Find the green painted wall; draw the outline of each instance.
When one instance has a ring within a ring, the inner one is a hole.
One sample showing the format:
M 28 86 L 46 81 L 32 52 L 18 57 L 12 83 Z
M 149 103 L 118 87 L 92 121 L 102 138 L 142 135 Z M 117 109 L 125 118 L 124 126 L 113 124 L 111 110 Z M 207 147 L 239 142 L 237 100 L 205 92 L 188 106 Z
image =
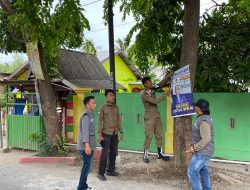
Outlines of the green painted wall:
M 210 109 L 215 125 L 214 129 L 215 135 L 215 152 L 214 157 L 216 157 L 233 160 L 250 161 L 250 121 L 249 123 L 250 115 L 250 94 L 230 93 L 197 93 L 194 95 L 196 100 L 199 98 L 203 98 L 208 100 L 210 104 Z M 235 118 L 235 127 L 233 130 L 229 126 L 231 117 Z
M 136 82 L 137 80 L 137 78 L 127 65 L 120 57 L 119 55 L 116 55 L 115 58 L 116 81 L 128 89 L 129 89 L 129 87 L 128 83 L 131 82 Z M 110 63 L 108 59 L 103 65 L 105 69 L 109 74 L 110 72 Z
M 215 138 L 215 151 L 214 158 L 220 158 L 232 160 L 246 161 L 250 161 L 250 121 L 249 123 L 250 115 L 250 94 L 241 94 L 219 93 L 196 93 L 194 96 L 196 100 L 199 98 L 206 98 L 210 103 L 211 114 L 213 118 L 215 127 L 214 126 Z M 125 138 L 124 141 L 119 144 L 119 148 L 133 150 L 143 150 L 144 134 L 144 126 L 143 117 L 144 109 L 141 101 L 140 94 L 117 94 L 117 102 L 121 112 L 124 117 L 123 125 Z M 95 112 L 95 123 L 97 128 L 98 110 L 101 104 L 105 103 L 105 99 L 104 94 L 91 94 L 96 97 L 97 103 L 97 109 Z M 166 126 L 166 102 L 160 104 L 159 107 L 162 116 L 163 126 Z M 235 118 L 235 129 L 230 128 L 230 118 Z M 137 114 L 142 114 L 142 121 L 139 125 L 137 121 Z M 155 140 L 151 144 L 151 152 L 156 150 Z M 194 122 L 196 116 L 192 117 Z
M 122 124 L 124 133 L 124 140 L 119 143 L 119 148 L 124 149 L 130 150 L 143 151 L 144 141 L 145 136 L 144 131 L 144 108 L 141 99 L 141 94 L 117 94 L 117 104 L 119 108 L 120 113 L 123 115 L 123 120 Z M 105 103 L 105 98 L 104 94 L 100 94 L 92 93 L 94 94 L 90 94 L 95 96 L 97 104 L 97 108 L 95 112 L 94 111 L 95 124 L 97 130 L 98 124 L 98 111 L 101 105 Z M 166 101 L 159 104 L 159 109 L 161 113 L 162 117 L 163 126 L 166 126 L 166 119 L 164 119 L 166 114 Z M 150 151 L 152 152 L 156 152 L 157 150 L 155 139 L 153 139 L 151 143 Z M 141 121 L 139 124 L 137 120 L 138 114 L 142 115 L 141 116 Z M 165 129 L 164 127 L 163 137 L 164 139 Z

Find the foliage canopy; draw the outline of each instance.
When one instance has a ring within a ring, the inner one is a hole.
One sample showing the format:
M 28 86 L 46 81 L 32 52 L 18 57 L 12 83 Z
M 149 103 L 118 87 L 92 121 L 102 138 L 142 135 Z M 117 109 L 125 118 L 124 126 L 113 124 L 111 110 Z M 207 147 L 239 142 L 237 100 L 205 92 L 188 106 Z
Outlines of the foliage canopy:
M 18 52 L 26 52 L 25 44 L 30 41 L 41 42 L 42 46 L 44 49 L 46 61 L 50 68 L 54 67 L 56 64 L 55 58 L 59 56 L 61 48 L 78 48 L 83 44 L 84 38 L 84 30 L 90 30 L 89 22 L 83 14 L 84 10 L 81 6 L 79 0 L 67 0 L 61 1 L 55 4 L 54 0 L 44 0 L 40 1 L 34 0 L 25 1 L 21 0 L 13 0 L 11 3 L 14 12 L 10 14 L 2 9 L 0 9 L 0 51 L 5 53 L 17 51 Z

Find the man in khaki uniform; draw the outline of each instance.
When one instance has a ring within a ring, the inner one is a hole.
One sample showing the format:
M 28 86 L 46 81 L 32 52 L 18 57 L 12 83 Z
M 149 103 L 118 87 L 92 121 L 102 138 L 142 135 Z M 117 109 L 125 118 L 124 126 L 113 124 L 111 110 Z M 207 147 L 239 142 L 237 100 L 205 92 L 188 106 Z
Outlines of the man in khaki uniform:
M 102 181 L 103 181 L 107 180 L 105 176 L 107 164 L 108 161 L 108 166 L 107 175 L 110 176 L 117 176 L 120 174 L 115 171 L 115 164 L 117 153 L 119 140 L 118 139 L 118 131 L 120 134 L 120 140 L 123 140 L 123 134 L 118 106 L 115 103 L 115 92 L 112 90 L 106 90 L 105 95 L 107 103 L 101 106 L 99 110 L 98 127 L 98 131 L 99 135 L 98 139 L 102 147 L 102 150 L 100 159 L 98 176 L 97 177 Z
M 149 163 L 148 152 L 153 135 L 155 136 L 157 146 L 158 150 L 158 159 L 162 159 L 166 161 L 169 160 L 169 157 L 165 156 L 162 151 L 162 123 L 160 113 L 158 109 L 157 104 L 161 102 L 166 99 L 166 96 L 169 96 L 169 92 L 165 94 L 158 98 L 156 98 L 155 91 L 151 88 L 153 88 L 152 82 L 150 77 L 144 77 L 142 80 L 143 86 L 144 84 L 145 89 L 142 93 L 141 97 L 144 105 L 145 113 L 144 119 L 145 125 L 145 134 L 144 151 L 144 155 L 143 159 L 145 163 Z

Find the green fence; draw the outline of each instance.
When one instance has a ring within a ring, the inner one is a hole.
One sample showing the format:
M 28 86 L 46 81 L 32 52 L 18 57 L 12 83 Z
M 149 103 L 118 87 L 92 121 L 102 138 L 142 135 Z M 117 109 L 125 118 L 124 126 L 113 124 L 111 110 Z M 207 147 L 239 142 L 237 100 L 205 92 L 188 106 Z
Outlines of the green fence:
M 41 116 L 37 116 L 13 115 L 6 115 L 7 138 L 7 144 L 9 147 L 20 148 L 30 150 L 39 150 L 39 148 L 38 143 L 31 140 L 30 135 L 34 133 L 45 133 L 45 129 L 43 120 Z
M 249 123 L 250 115 L 250 94 L 246 93 L 195 93 L 194 97 L 197 101 L 198 98 L 203 98 L 207 99 L 210 103 L 210 108 L 212 117 L 214 121 L 215 151 L 214 157 L 222 158 L 231 160 L 250 161 L 250 121 Z
M 196 100 L 199 98 L 206 98 L 210 103 L 211 114 L 213 118 L 215 127 L 214 129 L 215 135 L 215 151 L 214 158 L 221 158 L 231 160 L 250 161 L 250 124 L 249 120 L 250 116 L 250 94 L 246 93 L 195 93 L 194 96 Z M 144 123 L 143 119 L 144 109 L 141 101 L 140 94 L 117 94 L 117 103 L 122 114 L 123 120 L 122 124 L 124 129 L 124 141 L 119 143 L 119 148 L 131 150 L 143 150 L 144 136 Z M 97 109 L 95 112 L 95 125 L 98 126 L 98 110 L 101 104 L 105 104 L 105 99 L 104 94 L 90 94 L 95 96 L 97 101 Z M 166 131 L 166 102 L 164 102 L 158 105 L 161 113 L 164 129 Z M 151 144 L 151 148 L 150 150 L 154 152 L 156 148 L 154 139 Z M 194 115 L 193 119 L 195 119 Z
M 250 94 L 224 93 L 195 93 L 195 99 L 202 98 L 207 99 L 210 103 L 211 114 L 213 118 L 215 126 L 214 130 L 215 132 L 215 152 L 214 157 L 222 158 L 231 160 L 250 161 L 250 124 L 249 120 L 250 112 Z M 144 133 L 144 108 L 139 94 L 117 94 L 117 101 L 122 117 L 122 124 L 124 132 L 124 140 L 119 143 L 119 148 L 138 151 L 142 151 L 145 136 Z M 45 131 L 42 117 L 38 116 L 28 116 L 6 115 L 7 138 L 8 146 L 32 150 L 36 150 L 39 148 L 37 144 L 31 141 L 29 137 L 33 133 L 41 133 Z M 94 93 L 87 95 L 94 95 L 97 102 L 97 109 L 94 114 L 96 129 L 98 126 L 98 110 L 101 105 L 105 103 L 105 99 L 104 94 Z M 159 103 L 159 109 L 161 113 L 164 130 L 166 130 L 166 102 Z M 156 151 L 156 146 L 154 138 L 150 149 L 151 153 Z
M 124 135 L 124 140 L 119 143 L 119 148 L 122 149 L 138 151 L 143 151 L 145 135 L 144 130 L 144 108 L 141 99 L 141 94 L 135 94 L 131 93 L 127 94 L 125 93 L 123 94 L 117 94 L 117 103 L 121 116 Z M 95 93 L 87 94 L 88 95 L 94 95 L 97 103 L 96 111 L 94 113 L 94 117 L 96 129 L 97 132 L 98 122 L 98 111 L 101 105 L 106 102 L 104 94 Z M 163 125 L 166 126 L 166 100 L 158 105 L 161 114 Z M 151 143 L 150 152 L 157 152 L 157 147 L 154 138 Z M 164 129 L 163 135 L 165 132 L 165 126 Z M 164 139 L 163 140 L 163 147 L 164 145 Z

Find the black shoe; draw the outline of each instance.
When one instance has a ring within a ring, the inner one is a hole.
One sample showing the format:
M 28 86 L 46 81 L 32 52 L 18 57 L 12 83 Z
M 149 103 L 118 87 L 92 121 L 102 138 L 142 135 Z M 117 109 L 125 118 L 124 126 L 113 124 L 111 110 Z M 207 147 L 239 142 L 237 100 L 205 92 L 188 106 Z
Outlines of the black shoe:
M 158 158 L 159 159 L 163 159 L 165 161 L 169 161 L 170 159 L 170 157 L 165 155 L 158 155 L 157 159 Z
M 163 159 L 165 161 L 169 161 L 170 159 L 170 157 L 163 154 L 162 152 L 162 148 L 158 148 L 158 157 L 156 158 L 161 159 Z
M 87 190 L 94 190 L 94 188 L 92 187 L 88 187 Z
M 150 164 L 150 160 L 147 158 L 143 158 L 144 163 L 148 164 L 149 162 Z
M 102 181 L 106 181 L 108 179 L 103 175 L 98 174 L 97 177 L 98 179 Z
M 107 171 L 107 175 L 110 176 L 116 177 L 120 175 L 118 172 L 114 171 Z

